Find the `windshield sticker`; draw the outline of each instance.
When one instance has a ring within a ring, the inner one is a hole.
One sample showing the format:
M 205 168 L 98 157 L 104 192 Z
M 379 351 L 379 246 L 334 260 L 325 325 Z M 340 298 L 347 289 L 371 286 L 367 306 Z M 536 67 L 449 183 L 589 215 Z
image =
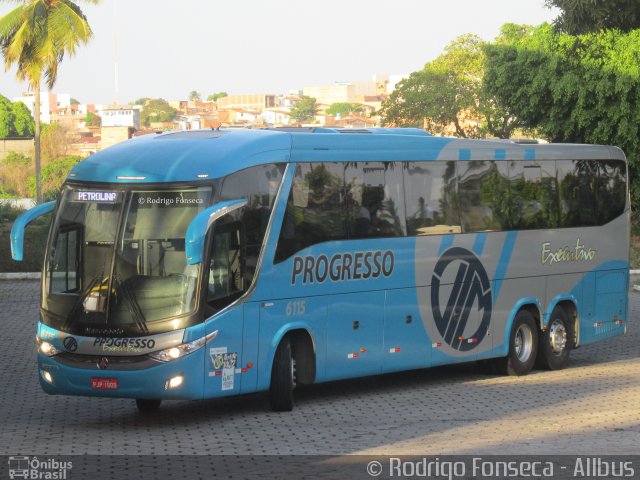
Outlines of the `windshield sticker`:
M 210 348 L 210 356 L 214 372 L 210 372 L 208 376 L 221 376 L 221 389 L 224 391 L 229 390 L 233 390 L 234 386 L 234 378 L 236 370 L 238 356 L 237 352 L 233 352 L 227 353 L 227 347 Z
M 551 246 L 551 242 L 546 242 L 542 244 L 541 253 L 541 263 L 544 265 L 552 265 L 556 263 L 569 262 L 592 261 L 596 256 L 597 250 L 585 247 L 578 238 L 576 241 L 575 245 L 565 246 L 554 250 Z
M 73 202 L 105 203 L 113 204 L 117 202 L 118 198 L 118 192 L 92 191 L 73 191 Z
M 395 263 L 395 258 L 393 252 L 389 250 L 385 251 L 373 251 L 346 253 L 336 253 L 330 258 L 326 255 L 322 254 L 317 257 L 311 256 L 294 256 L 293 261 L 291 284 L 295 285 L 299 280 L 303 284 L 322 284 L 328 279 L 334 282 L 357 280 L 375 279 L 381 276 L 388 277 L 392 275 Z

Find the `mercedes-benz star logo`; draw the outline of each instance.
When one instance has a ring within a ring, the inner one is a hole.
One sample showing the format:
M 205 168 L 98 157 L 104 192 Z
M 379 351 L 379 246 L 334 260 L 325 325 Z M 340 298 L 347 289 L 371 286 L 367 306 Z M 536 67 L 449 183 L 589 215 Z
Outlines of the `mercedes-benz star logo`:
M 107 357 L 101 357 L 96 364 L 99 369 L 103 370 L 107 368 L 109 364 L 109 361 Z

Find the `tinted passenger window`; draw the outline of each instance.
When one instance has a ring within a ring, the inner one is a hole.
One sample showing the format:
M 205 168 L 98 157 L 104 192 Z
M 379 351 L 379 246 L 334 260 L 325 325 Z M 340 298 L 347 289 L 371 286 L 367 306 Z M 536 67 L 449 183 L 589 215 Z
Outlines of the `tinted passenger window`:
M 461 215 L 463 231 L 467 232 L 508 230 L 509 226 L 508 222 L 509 210 L 508 200 L 509 188 L 509 182 L 507 172 L 507 162 L 481 161 L 458 162 L 458 183 Z
M 342 240 L 347 238 L 347 218 L 345 206 L 344 170 L 345 164 L 337 163 L 304 163 L 297 166 L 295 176 L 289 197 L 275 257 L 276 263 L 283 260 L 306 247 L 327 241 L 336 240 Z
M 245 198 L 249 201 L 246 206 L 218 222 L 214 231 L 213 246 L 209 284 L 209 300 L 242 293 L 249 287 L 254 277 L 261 248 L 264 241 L 272 208 L 284 171 L 284 165 L 259 165 L 234 173 L 223 180 L 219 201 Z
M 395 237 L 404 235 L 404 202 L 402 194 L 402 171 L 400 163 L 388 162 L 353 162 L 345 165 L 346 200 L 349 238 L 353 239 L 366 238 Z
M 510 229 L 519 230 L 553 228 L 559 226 L 559 219 L 554 161 L 527 162 L 517 161 L 508 161 L 510 188 L 510 220 L 509 225 Z
M 556 165 L 559 189 L 560 226 L 565 227 L 590 226 L 597 224 L 594 190 L 598 162 L 586 160 L 558 160 Z
M 599 173 L 596 182 L 594 193 L 596 197 L 597 209 L 597 220 L 598 224 L 602 225 L 611 221 L 622 214 L 624 212 L 626 200 L 626 166 L 624 162 L 620 161 L 601 161 L 598 163 Z
M 457 206 L 456 183 L 456 172 L 455 161 L 447 162 L 408 162 L 404 164 L 404 177 L 407 227 L 408 235 L 412 236 L 441 234 L 446 233 L 460 233 L 460 218 Z

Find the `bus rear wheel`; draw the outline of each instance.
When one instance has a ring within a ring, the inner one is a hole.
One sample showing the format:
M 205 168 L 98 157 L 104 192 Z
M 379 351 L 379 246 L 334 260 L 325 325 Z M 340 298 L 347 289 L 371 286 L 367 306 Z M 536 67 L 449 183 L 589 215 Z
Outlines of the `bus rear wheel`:
M 505 374 L 513 376 L 520 376 L 528 374 L 532 369 L 536 359 L 538 344 L 538 338 L 535 320 L 531 313 L 525 310 L 521 310 L 516 314 L 510 334 L 509 349 L 509 354 L 505 357 L 496 360 L 498 369 Z
M 573 330 L 567 314 L 562 306 L 556 306 L 552 312 L 548 327 L 541 333 L 540 346 L 536 360 L 536 367 L 551 370 L 557 370 L 565 368 L 567 366 L 573 338 Z
M 148 413 L 153 412 L 158 410 L 161 404 L 161 400 L 153 399 L 136 399 L 136 403 L 138 410 L 142 413 Z
M 293 394 L 293 390 L 295 386 L 295 362 L 292 355 L 291 344 L 289 338 L 284 338 L 280 343 L 276 351 L 273 364 L 271 377 L 270 392 L 269 391 L 271 409 L 275 411 L 291 411 L 294 405 Z

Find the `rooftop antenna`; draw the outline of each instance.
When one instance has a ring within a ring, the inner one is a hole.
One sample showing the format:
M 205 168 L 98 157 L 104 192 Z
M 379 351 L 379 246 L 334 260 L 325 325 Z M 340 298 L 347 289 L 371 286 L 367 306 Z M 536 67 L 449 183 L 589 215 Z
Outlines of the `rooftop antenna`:
M 118 0 L 114 0 L 114 17 L 113 26 L 114 58 L 114 105 L 118 104 L 119 89 L 118 74 L 118 35 L 117 12 Z

